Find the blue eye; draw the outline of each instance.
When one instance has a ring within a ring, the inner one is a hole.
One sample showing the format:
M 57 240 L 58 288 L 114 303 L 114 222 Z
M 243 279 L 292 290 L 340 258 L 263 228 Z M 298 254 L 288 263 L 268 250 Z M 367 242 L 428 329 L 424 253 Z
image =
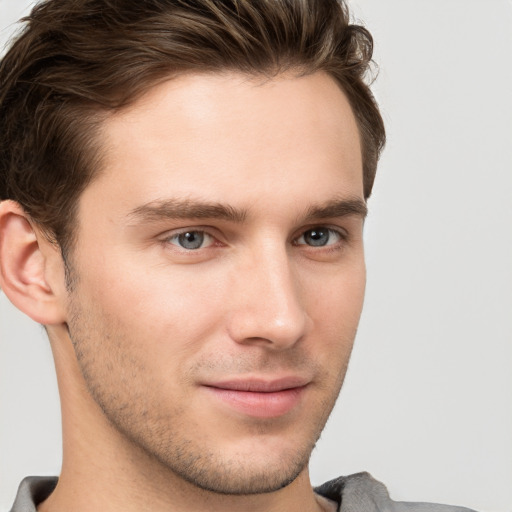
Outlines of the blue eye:
M 342 235 L 338 231 L 324 227 L 316 227 L 306 231 L 298 238 L 296 243 L 299 245 L 308 245 L 314 247 L 320 247 L 333 245 L 337 243 L 342 239 Z
M 196 250 L 201 248 L 212 243 L 212 237 L 203 231 L 187 231 L 172 236 L 167 240 L 171 243 L 180 247 L 187 250 Z

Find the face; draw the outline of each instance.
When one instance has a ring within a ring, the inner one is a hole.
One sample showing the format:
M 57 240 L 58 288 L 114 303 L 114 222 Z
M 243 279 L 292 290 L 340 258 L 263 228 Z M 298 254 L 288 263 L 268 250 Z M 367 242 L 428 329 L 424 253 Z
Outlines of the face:
M 245 494 L 275 491 L 293 480 L 306 468 L 308 459 L 340 391 L 362 307 L 365 279 L 362 233 L 364 210 L 361 155 L 356 124 L 345 96 L 331 78 L 321 73 L 305 77 L 281 76 L 267 82 L 235 74 L 185 76 L 159 85 L 128 109 L 109 118 L 104 126 L 105 167 L 83 194 L 78 209 L 78 239 L 71 256 L 73 284 L 69 300 L 69 332 L 88 391 L 117 432 L 169 471 L 202 488 L 224 493 Z

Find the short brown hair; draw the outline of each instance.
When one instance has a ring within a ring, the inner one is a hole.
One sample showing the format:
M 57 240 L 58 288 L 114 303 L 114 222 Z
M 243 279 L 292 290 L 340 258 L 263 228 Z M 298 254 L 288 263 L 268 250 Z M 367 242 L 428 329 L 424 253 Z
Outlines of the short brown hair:
M 131 103 L 151 86 L 184 72 L 233 70 L 254 75 L 274 76 L 281 72 L 291 70 L 303 75 L 323 70 L 336 79 L 346 94 L 358 123 L 362 148 L 364 191 L 366 199 L 372 190 L 378 158 L 385 141 L 385 130 L 378 108 L 366 82 L 372 57 L 373 43 L 370 33 L 363 27 L 350 23 L 348 10 L 343 0 L 48 0 L 37 5 L 25 20 L 25 27 L 0 64 L 0 198 L 18 201 L 28 214 L 65 250 L 70 243 L 77 199 L 100 167 L 99 127 L 106 115 Z

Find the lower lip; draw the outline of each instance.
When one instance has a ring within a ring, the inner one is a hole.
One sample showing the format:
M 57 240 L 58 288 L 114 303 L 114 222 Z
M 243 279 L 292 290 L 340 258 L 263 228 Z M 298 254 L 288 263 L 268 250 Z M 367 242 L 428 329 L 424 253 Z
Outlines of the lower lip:
M 204 388 L 229 407 L 243 414 L 260 418 L 270 418 L 282 416 L 294 409 L 299 403 L 306 386 L 299 387 L 272 392 L 259 392 L 243 391 L 211 387 Z

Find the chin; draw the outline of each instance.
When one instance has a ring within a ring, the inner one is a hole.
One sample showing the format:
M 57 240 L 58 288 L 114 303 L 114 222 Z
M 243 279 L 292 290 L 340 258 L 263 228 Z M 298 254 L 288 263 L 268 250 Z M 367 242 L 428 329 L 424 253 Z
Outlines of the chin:
M 316 439 L 299 439 L 293 436 L 274 436 L 270 438 L 246 439 L 230 444 L 226 438 L 223 443 L 213 446 L 208 441 L 201 443 L 196 439 L 175 443 L 163 452 L 151 452 L 152 456 L 157 458 L 165 470 L 201 489 L 218 494 L 233 495 L 254 495 L 274 492 L 287 486 L 295 480 L 307 467 Z
M 177 475 L 200 489 L 218 494 L 233 495 L 251 495 L 275 492 L 291 484 L 303 471 L 307 467 L 309 456 L 300 460 L 290 461 L 284 461 L 281 457 L 277 462 L 274 457 L 261 461 L 252 460 L 246 457 L 241 461 L 235 461 L 223 462 L 219 461 L 203 464 L 197 463 L 193 466 L 181 467 Z

